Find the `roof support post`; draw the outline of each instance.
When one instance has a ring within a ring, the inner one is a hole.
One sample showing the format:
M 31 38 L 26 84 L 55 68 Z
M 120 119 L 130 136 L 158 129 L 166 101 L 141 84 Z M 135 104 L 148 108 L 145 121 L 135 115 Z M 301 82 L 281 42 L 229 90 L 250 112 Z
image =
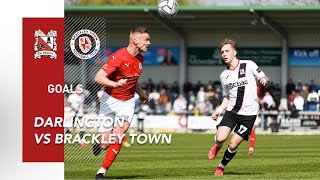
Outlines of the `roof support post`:
M 169 21 L 166 21 L 155 14 L 155 12 L 145 9 L 144 11 L 150 15 L 155 21 L 159 23 L 170 32 L 172 33 L 179 39 L 180 43 L 180 50 L 179 69 L 179 81 L 180 93 L 184 92 L 183 91 L 183 85 L 185 81 L 187 78 L 187 43 L 186 38 L 183 32 L 182 32 L 177 29 L 171 27 L 175 27 L 172 25 L 171 26 Z
M 266 17 L 261 13 L 260 12 L 256 12 L 254 9 L 250 9 L 250 12 L 254 14 L 257 18 L 261 20 L 261 23 L 270 29 L 277 35 L 280 37 L 282 46 L 281 65 L 281 99 L 285 99 L 286 97 L 286 85 L 288 81 L 288 35 L 286 31 L 281 27 L 271 20 Z

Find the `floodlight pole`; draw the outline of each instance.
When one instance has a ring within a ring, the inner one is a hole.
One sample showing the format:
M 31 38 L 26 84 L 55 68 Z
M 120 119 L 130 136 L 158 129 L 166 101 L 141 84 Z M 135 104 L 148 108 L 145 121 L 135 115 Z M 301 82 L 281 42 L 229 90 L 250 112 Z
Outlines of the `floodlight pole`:
M 280 37 L 282 46 L 281 65 L 281 98 L 282 100 L 286 98 L 286 85 L 288 81 L 288 33 L 281 27 L 271 20 L 269 19 L 259 12 L 255 11 L 254 9 L 250 9 L 250 12 L 253 13 L 256 17 L 257 18 L 261 20 L 261 23 L 270 29 L 276 34 Z M 282 104 L 285 106 L 286 106 L 286 104 Z
M 173 26 L 169 24 L 170 23 L 163 20 L 165 19 L 159 18 L 159 17 L 156 13 L 147 9 L 144 9 L 144 11 L 152 17 L 155 21 L 159 23 L 170 32 L 174 34 L 175 36 L 179 38 L 180 42 L 180 51 L 179 70 L 179 81 L 180 93 L 184 92 L 183 91 L 183 85 L 185 81 L 187 78 L 187 42 L 184 33 L 176 29 L 172 28 Z

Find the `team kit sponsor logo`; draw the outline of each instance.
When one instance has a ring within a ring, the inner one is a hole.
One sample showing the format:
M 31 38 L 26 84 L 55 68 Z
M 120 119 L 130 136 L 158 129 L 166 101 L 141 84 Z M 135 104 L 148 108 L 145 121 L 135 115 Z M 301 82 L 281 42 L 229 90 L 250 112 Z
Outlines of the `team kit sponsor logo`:
M 231 89 L 235 87 L 241 87 L 246 85 L 247 83 L 248 85 L 248 80 L 243 80 L 245 81 L 240 81 L 232 83 L 227 84 L 228 88 Z
M 35 50 L 34 59 L 40 59 L 44 56 L 48 56 L 52 59 L 57 59 L 57 53 L 56 55 L 57 47 L 56 39 L 57 37 L 57 31 L 55 30 L 50 30 L 46 35 L 43 31 L 39 29 L 35 31 L 34 35 L 35 39 L 34 50 Z
M 77 57 L 81 59 L 89 59 L 94 57 L 99 51 L 101 44 L 100 45 L 100 40 L 96 33 L 88 29 L 82 29 L 84 30 L 80 30 L 74 33 L 72 37 L 71 36 L 70 46 L 72 53 Z

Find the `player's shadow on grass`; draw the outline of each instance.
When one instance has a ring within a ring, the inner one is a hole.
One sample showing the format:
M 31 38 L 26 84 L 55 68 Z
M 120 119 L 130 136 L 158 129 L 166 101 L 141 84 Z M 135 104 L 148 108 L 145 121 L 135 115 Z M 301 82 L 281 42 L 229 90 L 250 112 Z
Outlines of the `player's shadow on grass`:
M 229 171 L 224 173 L 227 175 L 261 175 L 265 173 L 261 173 L 251 172 L 253 173 L 247 172 L 231 172 L 233 171 L 229 172 Z
M 133 179 L 144 178 L 147 176 L 141 175 L 127 175 L 129 176 L 124 175 L 122 176 L 107 176 L 106 179 Z

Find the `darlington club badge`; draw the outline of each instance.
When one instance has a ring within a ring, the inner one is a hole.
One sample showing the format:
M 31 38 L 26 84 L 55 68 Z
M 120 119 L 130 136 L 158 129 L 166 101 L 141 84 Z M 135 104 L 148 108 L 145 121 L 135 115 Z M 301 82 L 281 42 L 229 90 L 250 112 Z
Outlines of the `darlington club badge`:
M 57 55 L 55 51 L 57 51 L 57 46 L 56 41 L 57 35 L 57 31 L 53 30 L 51 30 L 47 33 L 49 34 L 44 34 L 44 32 L 39 29 L 37 30 L 36 30 L 34 35 L 35 39 L 34 50 L 37 52 L 33 55 L 35 59 L 39 59 L 43 56 L 50 56 L 51 59 L 57 59 Z
M 73 34 L 73 35 L 70 42 L 70 47 L 73 54 L 77 57 L 81 59 L 89 59 L 93 57 L 99 52 L 100 46 L 100 41 L 98 36 L 93 31 L 86 29 L 82 29 L 84 30 L 80 30 Z

